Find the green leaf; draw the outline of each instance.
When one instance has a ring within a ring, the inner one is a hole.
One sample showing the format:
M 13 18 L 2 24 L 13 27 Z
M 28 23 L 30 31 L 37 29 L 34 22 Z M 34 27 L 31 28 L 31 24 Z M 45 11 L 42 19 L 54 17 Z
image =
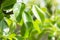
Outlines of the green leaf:
M 4 20 L 4 19 L 0 21 L 0 27 L 5 28 L 7 27 L 7 25 L 5 21 Z
M 37 21 L 33 21 L 34 28 L 37 32 L 38 30 L 38 33 L 41 33 L 41 28 L 42 30 L 41 24 L 39 20 L 35 20 Z
M 5 18 L 5 20 L 7 24 L 9 27 L 12 26 L 13 21 L 11 19 Z
M 4 16 L 0 8 L 0 22 L 2 20 Z
M 7 27 L 7 25 L 5 21 L 4 20 L 4 19 L 0 21 L 0 35 L 4 34 L 3 33 L 3 29 Z
M 17 36 L 15 37 L 19 40 L 23 40 L 22 36 Z
M 16 3 L 13 8 L 13 12 L 15 16 L 17 22 L 20 22 L 22 17 L 22 14 L 25 8 L 25 4 L 23 3 Z
M 32 21 L 33 21 L 31 16 L 28 12 L 24 12 L 26 13 L 23 13 L 22 17 L 24 22 L 27 27 L 27 28 L 31 26 L 32 24 L 33 26 Z
M 23 26 L 21 28 L 21 35 L 24 36 L 25 35 L 26 29 L 25 24 L 23 24 Z
M 16 2 L 16 0 L 4 0 L 2 4 L 1 3 L 1 8 L 4 9 L 9 9 L 13 7 L 13 6 Z
M 57 27 L 60 28 L 60 22 L 58 20 L 57 23 Z
M 48 30 L 44 30 L 46 29 L 42 30 L 42 31 L 38 36 L 38 40 L 48 40 L 48 35 L 49 37 L 50 31 Z
M 29 37 L 29 40 L 39 40 L 37 39 L 38 37 L 38 32 L 36 30 L 32 30 L 32 31 Z
M 0 13 L 0 22 L 3 18 L 3 15 L 4 14 Z
M 44 13 L 38 6 L 34 5 L 33 4 L 32 11 L 35 17 L 39 20 L 43 22 L 45 21 L 45 14 Z
M 22 15 L 25 26 L 26 29 L 24 30 L 26 30 L 25 33 L 24 37 L 26 38 L 30 35 L 29 34 L 31 31 L 33 27 L 32 19 L 31 15 L 27 12 L 24 12 L 26 13 L 22 13 L 24 14 Z
M 15 38 L 16 34 L 14 33 L 10 34 L 7 38 L 11 39 L 14 38 Z
M 22 16 L 25 23 L 28 22 L 32 22 L 32 18 L 30 14 L 27 12 L 25 12 L 25 14 L 24 12 Z

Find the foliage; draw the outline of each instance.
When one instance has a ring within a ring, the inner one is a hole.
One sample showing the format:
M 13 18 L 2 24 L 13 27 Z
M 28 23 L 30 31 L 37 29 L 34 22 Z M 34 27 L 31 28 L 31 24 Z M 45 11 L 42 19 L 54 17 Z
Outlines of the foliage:
M 42 1 L 37 0 L 39 1 L 35 0 L 28 0 L 30 1 L 26 0 L 27 1 L 22 0 L 22 2 L 18 2 L 17 0 L 0 0 L 0 40 L 60 40 L 60 21 L 59 23 L 60 19 L 60 9 L 57 8 L 58 4 L 59 3 L 55 2 L 56 0 L 51 1 L 53 0 L 51 0 L 47 1 L 49 0 L 44 0 L 45 4 L 45 5 L 43 8 L 40 2 Z

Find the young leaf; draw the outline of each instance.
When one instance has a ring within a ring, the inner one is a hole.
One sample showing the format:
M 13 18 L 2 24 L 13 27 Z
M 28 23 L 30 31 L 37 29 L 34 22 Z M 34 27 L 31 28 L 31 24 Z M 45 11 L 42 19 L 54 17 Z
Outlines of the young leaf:
M 5 20 L 7 24 L 9 27 L 12 26 L 13 21 L 7 18 L 5 18 Z
M 35 21 L 33 21 L 34 28 L 37 32 L 38 30 L 38 33 L 41 33 L 41 29 L 43 28 L 40 28 L 41 23 L 37 20 Z

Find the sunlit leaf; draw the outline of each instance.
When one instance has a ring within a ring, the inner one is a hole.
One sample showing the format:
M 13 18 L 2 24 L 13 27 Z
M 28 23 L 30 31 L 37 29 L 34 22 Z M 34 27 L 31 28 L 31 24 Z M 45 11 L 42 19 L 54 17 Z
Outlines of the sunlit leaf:
M 6 38 L 11 39 L 15 38 L 16 34 L 13 33 L 11 34 Z
M 40 26 L 41 23 L 37 20 L 33 22 L 34 28 L 39 32 L 37 33 L 41 33 L 41 29 L 42 29 Z
M 10 27 L 13 22 L 11 22 L 13 21 L 7 18 L 5 18 L 5 20 L 7 23 L 9 27 Z
M 29 33 L 31 30 L 33 26 L 31 15 L 27 12 L 25 12 L 24 14 L 23 12 L 23 17 L 22 15 L 25 26 L 26 30 L 25 37 L 28 37 Z
M 32 10 L 35 17 L 39 20 L 43 22 L 44 22 L 45 18 L 45 14 L 44 13 L 38 6 L 34 5 L 33 4 Z
M 22 14 L 25 8 L 25 4 L 23 3 L 16 3 L 13 8 L 13 12 L 17 22 L 20 22 L 22 17 Z

